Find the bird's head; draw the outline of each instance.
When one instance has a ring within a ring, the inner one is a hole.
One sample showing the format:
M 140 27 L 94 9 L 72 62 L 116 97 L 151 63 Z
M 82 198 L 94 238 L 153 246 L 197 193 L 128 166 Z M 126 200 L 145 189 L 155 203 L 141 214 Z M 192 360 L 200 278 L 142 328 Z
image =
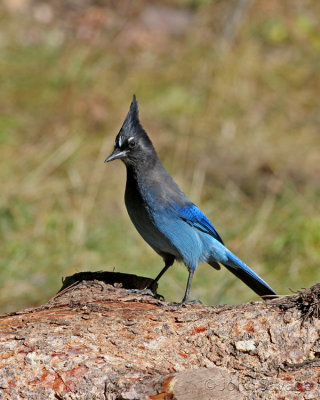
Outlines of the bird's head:
M 140 123 L 139 118 L 138 104 L 135 95 L 134 96 L 129 111 L 121 128 L 115 140 L 114 149 L 112 153 L 106 158 L 105 162 L 109 162 L 120 158 L 126 165 L 135 164 L 147 159 L 155 153 L 152 143 Z

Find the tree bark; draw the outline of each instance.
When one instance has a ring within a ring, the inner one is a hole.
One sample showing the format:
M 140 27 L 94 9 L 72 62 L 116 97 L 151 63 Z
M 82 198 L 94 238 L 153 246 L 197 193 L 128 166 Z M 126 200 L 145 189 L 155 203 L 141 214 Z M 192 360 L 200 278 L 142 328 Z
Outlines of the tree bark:
M 80 273 L 66 280 L 61 291 L 45 305 L 0 316 L 0 399 L 20 399 L 91 399 L 111 400 L 122 399 L 165 399 L 190 400 L 225 399 L 320 399 L 320 375 L 319 306 L 320 284 L 297 294 L 276 299 L 233 306 L 206 306 L 198 304 L 179 306 L 165 302 L 158 297 L 141 290 L 150 283 L 149 279 L 126 274 L 106 273 Z

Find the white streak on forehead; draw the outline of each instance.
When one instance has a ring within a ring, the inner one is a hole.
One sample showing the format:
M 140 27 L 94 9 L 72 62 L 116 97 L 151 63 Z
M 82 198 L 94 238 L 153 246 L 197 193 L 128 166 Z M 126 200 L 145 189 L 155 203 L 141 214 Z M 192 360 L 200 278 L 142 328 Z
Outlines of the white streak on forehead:
M 122 136 L 119 136 L 118 141 L 118 147 L 120 147 L 121 149 L 122 143 Z

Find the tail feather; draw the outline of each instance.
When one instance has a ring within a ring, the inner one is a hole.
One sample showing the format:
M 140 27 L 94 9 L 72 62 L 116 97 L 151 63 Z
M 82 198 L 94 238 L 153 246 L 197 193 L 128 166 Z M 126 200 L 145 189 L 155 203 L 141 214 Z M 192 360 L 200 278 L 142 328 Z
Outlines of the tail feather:
M 249 287 L 256 293 L 264 299 L 270 298 L 274 298 L 276 294 L 272 288 L 261 278 L 252 270 L 241 260 L 237 257 L 230 251 L 228 249 L 227 255 L 228 259 L 226 263 L 222 263 L 227 269 L 240 279 Z
M 214 261 L 215 260 L 211 260 L 207 262 L 210 263 L 208 264 L 217 270 L 220 270 L 221 268 L 221 267 L 218 262 Z

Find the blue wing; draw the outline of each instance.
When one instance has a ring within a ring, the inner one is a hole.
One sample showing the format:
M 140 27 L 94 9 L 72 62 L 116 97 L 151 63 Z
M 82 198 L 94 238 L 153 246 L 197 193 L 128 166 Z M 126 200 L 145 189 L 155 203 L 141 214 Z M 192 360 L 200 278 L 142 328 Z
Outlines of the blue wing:
M 207 261 L 210 265 L 219 270 L 219 263 L 224 265 L 226 268 L 240 279 L 259 295 L 265 298 L 276 295 L 272 288 L 261 278 L 241 260 L 225 247 L 224 248 L 213 246 L 217 252 L 210 257 Z M 176 206 L 175 209 L 179 217 L 191 226 L 210 235 L 224 245 L 223 241 L 211 223 L 198 207 L 191 203 L 191 204 L 184 206 Z
M 180 206 L 175 208 L 178 213 L 179 217 L 190 225 L 201 231 L 210 235 L 220 242 L 220 243 L 224 244 L 221 238 L 216 230 L 209 220 L 197 206 L 193 204 L 184 207 Z

